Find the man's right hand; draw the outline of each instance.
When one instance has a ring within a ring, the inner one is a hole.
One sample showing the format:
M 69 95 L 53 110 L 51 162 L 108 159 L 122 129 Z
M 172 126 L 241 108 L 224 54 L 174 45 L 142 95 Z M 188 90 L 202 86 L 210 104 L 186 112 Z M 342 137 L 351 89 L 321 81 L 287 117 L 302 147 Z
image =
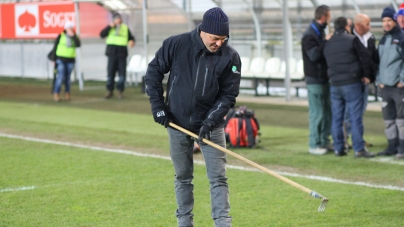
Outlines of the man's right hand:
M 333 36 L 333 33 L 330 33 L 325 36 L 325 40 L 329 41 L 328 40 Z
M 164 109 L 158 109 L 153 112 L 153 117 L 155 122 L 160 124 L 167 128 L 169 123 L 169 119 L 168 112 Z
M 384 88 L 384 84 L 379 84 L 379 88 L 383 89 Z

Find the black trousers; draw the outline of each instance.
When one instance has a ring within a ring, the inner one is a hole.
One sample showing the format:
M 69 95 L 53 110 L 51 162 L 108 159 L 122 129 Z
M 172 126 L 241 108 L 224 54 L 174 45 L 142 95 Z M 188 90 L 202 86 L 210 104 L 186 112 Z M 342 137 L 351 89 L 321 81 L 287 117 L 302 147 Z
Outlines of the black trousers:
M 118 73 L 119 79 L 117 83 L 117 90 L 122 91 L 120 92 L 124 91 L 125 84 L 126 78 L 126 67 L 127 63 L 126 60 L 127 56 L 108 56 L 108 64 L 107 69 L 108 75 L 107 82 L 106 86 L 107 90 L 112 92 L 114 90 L 115 82 L 115 77 L 117 71 Z
M 398 141 L 398 144 L 396 144 L 399 153 L 404 153 L 404 88 L 390 87 L 385 87 L 381 90 L 382 104 L 382 110 L 385 126 L 385 132 L 386 136 L 389 141 Z

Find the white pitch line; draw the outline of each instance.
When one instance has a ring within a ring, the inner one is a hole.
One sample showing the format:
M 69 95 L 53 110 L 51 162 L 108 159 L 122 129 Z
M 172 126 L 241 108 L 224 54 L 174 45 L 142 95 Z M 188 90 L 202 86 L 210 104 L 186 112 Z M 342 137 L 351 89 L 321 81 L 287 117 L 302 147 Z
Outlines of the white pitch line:
M 32 190 L 36 188 L 35 186 L 23 186 L 25 187 L 15 188 L 10 188 L 0 189 L 0 193 L 5 192 L 20 191 L 28 190 Z
M 370 161 L 378 162 L 383 163 L 395 164 L 400 165 L 404 165 L 404 162 L 400 161 L 393 160 L 395 159 L 391 157 L 387 157 L 385 158 L 380 158 L 374 159 L 370 159 Z
M 0 137 L 25 140 L 26 141 L 38 142 L 43 143 L 73 147 L 107 152 L 125 154 L 137 156 L 141 157 L 158 158 L 156 159 L 170 160 L 171 162 L 171 157 L 152 154 L 146 154 L 127 150 L 119 149 L 105 148 L 87 145 L 76 144 L 68 142 L 64 142 L 52 140 L 35 138 L 31 137 L 22 136 L 0 133 Z M 392 190 L 404 191 L 404 188 L 392 185 L 384 185 L 372 184 L 364 182 L 355 182 L 338 179 L 328 177 L 312 175 L 304 175 L 295 173 L 283 172 L 277 172 L 278 174 L 286 176 L 297 177 L 328 182 L 345 184 L 352 185 L 363 186 L 373 188 L 385 189 Z M 234 169 L 238 170 L 247 171 L 262 172 L 254 168 L 250 168 L 241 166 L 231 165 L 226 165 L 226 168 L 230 169 Z M 195 164 L 205 165 L 204 161 L 195 160 Z

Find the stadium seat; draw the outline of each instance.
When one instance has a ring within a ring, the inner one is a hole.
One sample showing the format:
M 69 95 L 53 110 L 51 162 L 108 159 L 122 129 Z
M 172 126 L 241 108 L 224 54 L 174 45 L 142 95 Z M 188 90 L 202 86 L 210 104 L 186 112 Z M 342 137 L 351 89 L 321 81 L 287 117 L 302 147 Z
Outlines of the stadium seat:
M 286 65 L 285 61 L 282 61 L 279 73 L 274 73 L 276 74 L 271 75 L 271 79 L 285 79 Z M 295 58 L 289 58 L 289 72 L 290 76 L 295 73 L 296 69 L 296 67 L 297 63 Z
M 126 70 L 128 74 L 130 79 L 130 83 L 132 84 L 134 83 L 137 87 L 138 80 L 139 68 L 141 67 L 142 57 L 141 55 L 137 54 L 131 56 L 129 63 Z M 133 79 L 133 74 L 135 77 L 135 82 Z
M 255 75 L 261 74 L 264 70 L 265 65 L 265 61 L 263 57 L 256 57 L 252 59 L 250 66 L 248 71 L 244 73 L 243 78 L 253 78 L 257 76 Z
M 241 69 L 241 75 L 243 78 L 244 74 L 244 73 L 248 72 L 250 64 L 250 58 L 248 57 L 242 56 L 244 57 L 240 57 L 241 63 L 242 64 Z
M 270 57 L 266 62 L 265 66 L 265 70 L 261 73 L 256 76 L 258 78 L 271 78 L 271 75 L 273 75 L 279 72 L 280 66 L 281 66 L 281 62 L 280 58 L 276 57 Z
M 297 62 L 297 66 L 295 72 L 290 75 L 292 80 L 302 80 L 304 77 L 304 72 L 303 59 L 301 59 Z

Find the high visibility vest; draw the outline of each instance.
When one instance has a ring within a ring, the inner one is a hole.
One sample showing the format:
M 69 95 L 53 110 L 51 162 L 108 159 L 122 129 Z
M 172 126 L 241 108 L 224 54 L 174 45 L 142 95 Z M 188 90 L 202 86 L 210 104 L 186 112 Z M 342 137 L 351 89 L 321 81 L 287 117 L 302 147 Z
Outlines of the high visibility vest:
M 108 36 L 106 40 L 106 44 L 108 45 L 127 46 L 128 42 L 128 35 L 129 31 L 127 25 L 126 25 L 122 23 L 120 27 L 119 33 L 117 36 L 116 31 L 116 29 L 115 28 L 111 28 L 109 31 Z
M 66 36 L 64 32 L 62 32 L 61 35 L 57 48 L 56 52 L 56 56 L 60 57 L 69 58 L 75 58 L 76 54 L 75 47 L 76 49 L 75 44 L 73 38 L 71 41 L 71 47 L 67 47 L 66 44 Z

